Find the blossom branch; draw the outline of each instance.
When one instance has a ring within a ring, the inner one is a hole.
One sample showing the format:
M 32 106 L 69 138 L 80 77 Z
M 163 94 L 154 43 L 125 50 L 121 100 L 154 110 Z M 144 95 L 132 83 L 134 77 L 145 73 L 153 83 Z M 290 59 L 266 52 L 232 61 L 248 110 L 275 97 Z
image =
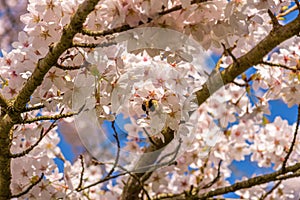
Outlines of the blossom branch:
M 126 24 L 122 26 L 108 30 L 97 31 L 93 31 L 85 29 L 82 29 L 81 33 L 85 35 L 96 37 L 98 37 L 110 35 L 130 30 L 138 27 L 132 27 Z M 158 17 L 160 17 L 167 14 L 183 9 L 182 5 L 177 5 L 172 8 L 162 11 L 157 14 Z M 193 4 L 201 3 L 206 2 L 209 0 L 194 0 L 190 3 Z M 152 22 L 155 19 L 149 18 L 148 17 L 148 21 L 145 23 L 140 21 L 139 24 L 139 26 L 148 23 Z
M 76 113 L 72 112 L 67 112 L 69 113 L 55 115 L 53 116 L 41 116 L 30 119 L 25 120 L 21 123 L 26 124 L 28 124 L 33 123 L 37 121 L 48 120 L 56 120 L 64 118 L 71 117 L 78 114 L 76 111 Z
M 25 107 L 22 111 L 22 113 L 27 112 L 28 112 L 44 108 L 45 106 L 46 108 L 46 105 L 42 103 L 38 103 L 31 107 Z M 54 100 L 53 98 L 49 98 L 43 101 L 46 101 L 44 102 L 50 103 Z M 61 96 L 65 95 L 63 94 L 65 93 L 61 93 Z
M 26 189 L 22 192 L 18 194 L 14 195 L 11 195 L 11 198 L 16 198 L 21 197 L 21 196 L 26 194 L 35 186 L 43 180 L 44 174 L 45 173 L 42 173 L 38 180 L 32 184 Z
M 295 172 L 299 170 L 300 168 L 300 162 L 296 164 L 288 167 L 287 166 L 285 170 L 281 169 L 272 173 L 267 174 L 254 177 L 247 180 L 238 182 L 233 184 L 229 186 L 221 187 L 205 193 L 201 194 L 196 198 L 199 199 L 207 199 L 207 198 L 232 192 L 236 191 L 241 189 L 248 188 L 258 185 L 277 180 L 282 180 L 287 179 L 292 177 L 288 176 L 280 177 L 281 175 L 286 174 L 289 172 Z M 298 172 L 297 176 L 299 176 L 300 175 Z M 295 174 L 290 174 L 293 175 Z
M 14 107 L 15 111 L 20 112 L 23 110 L 27 102 L 29 101 L 30 97 L 36 89 L 42 82 L 46 73 L 50 70 L 52 66 L 55 66 L 58 59 L 63 52 L 68 49 L 72 47 L 73 41 L 74 36 L 83 28 L 83 24 L 85 21 L 89 13 L 93 11 L 95 7 L 99 0 L 85 0 L 78 8 L 78 9 L 71 19 L 70 24 L 65 27 L 62 35 L 59 42 L 55 44 L 51 50 L 47 54 L 44 58 L 40 59 L 35 69 L 30 77 L 17 96 L 14 103 Z
M 12 154 L 11 153 L 10 158 L 16 158 L 21 157 L 26 155 L 35 148 L 48 133 L 56 126 L 55 124 L 58 119 L 54 120 L 45 132 L 44 134 L 44 129 L 43 127 L 40 133 L 39 139 L 32 145 L 27 149 L 20 153 Z
M 163 166 L 172 164 L 175 160 L 177 156 L 180 149 L 182 143 L 182 139 L 180 137 L 179 142 L 179 143 L 174 151 L 167 154 L 163 156 L 157 161 L 158 164 L 159 165 L 154 168 L 162 167 Z M 171 161 L 169 161 L 161 162 L 168 157 L 171 156 L 173 157 L 169 160 Z
M 275 29 L 273 28 L 269 34 L 253 48 L 249 52 L 242 56 L 236 59 L 239 62 L 234 62 L 221 72 L 220 75 L 216 74 L 216 75 L 210 77 L 204 85 L 202 89 L 196 92 L 197 99 L 198 101 L 198 105 L 201 105 L 210 95 L 216 91 L 222 86 L 231 82 L 238 76 L 245 72 L 249 68 L 253 66 L 261 63 L 264 56 L 265 56 L 270 52 L 278 45 L 288 39 L 296 35 L 300 32 L 300 17 L 298 16 L 295 20 L 283 26 L 281 26 Z M 221 76 L 221 80 L 220 80 L 218 76 Z
M 225 84 L 232 82 L 235 78 L 244 72 L 249 68 L 260 63 L 264 57 L 270 52 L 278 45 L 288 39 L 296 35 L 300 32 L 300 17 L 298 16 L 295 20 L 286 25 L 278 27 L 272 29 L 270 33 L 251 50 L 247 53 L 241 57 L 237 58 L 237 62 L 235 62 L 230 65 L 219 74 L 218 73 L 213 75 L 208 78 L 207 82 L 203 85 L 202 89 L 196 92 L 197 100 L 199 106 L 203 103 L 216 91 Z M 136 199 L 141 190 L 138 183 L 133 179 L 129 178 L 124 188 L 122 196 L 122 200 L 129 199 Z M 146 155 L 142 155 L 138 162 L 136 166 L 138 168 L 142 166 L 147 166 L 147 164 L 154 163 L 158 155 L 150 157 Z M 161 141 L 156 142 L 160 148 L 165 146 L 172 140 L 174 136 L 174 132 L 171 130 L 165 130 L 162 132 L 167 141 L 164 143 Z M 158 149 L 158 147 L 150 144 L 149 147 L 147 147 L 145 152 L 152 152 Z M 138 176 L 142 176 L 146 173 L 139 173 Z M 221 79 L 218 77 L 221 76 Z M 204 196 L 209 196 L 205 195 L 201 195 Z
M 71 20 L 69 24 L 65 26 L 61 37 L 59 41 L 53 45 L 50 50 L 46 55 L 46 56 L 38 61 L 34 70 L 29 78 L 23 86 L 17 96 L 13 100 L 12 105 L 9 105 L 8 110 L 6 117 L 0 120 L 0 147 L 1 151 L 0 156 L 0 199 L 10 199 L 12 195 L 10 187 L 11 183 L 11 154 L 10 150 L 11 144 L 11 136 L 13 133 L 12 127 L 17 123 L 22 122 L 21 113 L 25 108 L 35 90 L 41 85 L 45 76 L 52 66 L 56 64 L 59 57 L 68 49 L 72 46 L 74 36 L 81 30 L 86 19 L 89 13 L 93 11 L 95 7 L 99 0 L 86 0 L 81 4 L 80 4 L 77 10 L 71 18 Z
M 137 180 L 140 185 L 140 186 L 142 189 L 142 190 L 146 196 L 148 200 L 151 200 L 151 198 L 148 192 L 144 187 L 144 184 L 143 183 L 138 176 L 135 175 L 137 174 L 131 173 L 129 171 L 129 175 L 135 179 Z
M 115 169 L 118 165 L 120 153 L 120 143 L 117 132 L 115 126 L 115 121 L 112 122 L 112 127 L 114 132 L 114 136 L 116 140 L 117 146 L 117 154 L 115 160 L 111 169 L 106 176 L 102 179 L 96 182 L 85 187 L 82 187 L 82 182 L 84 170 L 83 160 L 82 156 L 80 157 L 81 161 L 82 168 L 79 185 L 78 186 L 76 189 L 76 191 L 80 192 L 81 191 L 89 188 L 101 183 L 117 177 L 120 176 L 124 175 L 128 173 L 128 171 L 124 172 L 126 173 L 121 173 L 115 176 L 111 176 Z M 105 164 L 103 163 L 97 163 L 100 164 Z
M 282 164 L 282 169 L 284 170 L 286 167 L 287 162 L 292 152 L 295 145 L 298 132 L 299 128 L 300 118 L 300 105 L 298 105 L 298 114 L 297 119 L 296 126 L 294 134 L 293 139 L 288 152 Z
M 157 162 L 157 164 L 155 164 L 155 166 L 149 168 L 148 166 L 140 168 L 139 170 L 149 169 L 148 170 L 150 171 L 145 173 L 141 177 L 141 181 L 144 182 L 151 176 L 152 172 L 164 166 L 169 166 L 178 163 L 175 160 L 177 156 L 181 146 L 182 141 L 180 139 L 179 143 L 174 151 L 167 154 L 161 157 Z M 170 156 L 172 156 L 170 160 L 169 161 L 161 162 L 165 159 Z

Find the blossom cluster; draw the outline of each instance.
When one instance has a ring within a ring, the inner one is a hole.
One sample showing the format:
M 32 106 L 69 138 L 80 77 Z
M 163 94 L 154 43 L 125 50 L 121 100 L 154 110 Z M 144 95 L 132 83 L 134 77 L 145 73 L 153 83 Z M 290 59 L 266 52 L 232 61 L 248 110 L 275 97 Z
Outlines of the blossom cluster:
M 191 60 L 197 61 L 199 53 L 205 53 L 203 49 L 196 54 L 183 52 L 171 46 L 178 41 L 170 39 L 173 43 L 164 45 L 164 49 L 154 48 L 149 40 L 156 35 L 151 34 L 141 37 L 137 34 L 113 34 L 109 37 L 91 37 L 82 32 L 74 37 L 74 46 L 63 53 L 57 62 L 48 72 L 43 81 L 31 97 L 27 107 L 43 105 L 39 111 L 23 112 L 24 121 L 43 115 L 55 115 L 60 110 L 88 113 L 85 117 L 96 117 L 96 121 L 101 126 L 108 122 L 113 122 L 121 116 L 131 120 L 128 124 L 117 124 L 127 133 L 121 144 L 124 166 L 116 166 L 116 174 L 124 172 L 130 166 L 128 162 L 136 159 L 133 155 L 142 155 L 149 144 L 149 138 L 165 140 L 162 130 L 170 128 L 178 142 L 170 143 L 158 160 L 173 152 L 175 158 L 161 169 L 155 170 L 144 186 L 151 196 L 188 191 L 192 185 L 203 193 L 221 186 L 230 185 L 227 179 L 233 173 L 230 167 L 232 162 L 245 160 L 247 156 L 260 167 L 271 167 L 275 170 L 279 170 L 288 153 L 297 125 L 290 125 L 278 116 L 273 122 L 266 122 L 266 115 L 270 114 L 268 101 L 282 99 L 289 107 L 299 103 L 300 88 L 299 63 L 300 50 L 299 37 L 294 37 L 282 44 L 263 60 L 264 62 L 254 67 L 256 73 L 239 77 L 213 94 L 198 108 L 194 92 L 201 89 L 211 71 L 210 66 L 205 66 L 208 59 L 205 55 L 195 64 Z M 193 2 L 189 0 L 102 0 L 88 17 L 84 24 L 84 28 L 94 31 L 114 29 L 124 25 L 133 28 L 140 25 L 144 28 L 163 27 L 175 30 L 198 42 L 204 49 L 218 54 L 228 47 L 232 55 L 224 54 L 220 59 L 221 70 L 227 69 L 236 59 L 249 51 L 265 37 L 269 34 L 273 27 L 268 9 L 276 15 L 289 5 L 290 1 L 271 0 L 265 1 L 248 0 Z M 92 185 L 109 173 L 115 161 L 111 156 L 107 162 L 94 165 L 86 160 L 78 159 L 72 163 L 66 160 L 58 146 L 60 139 L 58 128 L 52 126 L 52 122 L 41 121 L 20 125 L 15 125 L 12 139 L 11 153 L 16 155 L 38 143 L 38 145 L 24 155 L 13 159 L 11 166 L 12 178 L 11 189 L 13 194 L 18 194 L 42 177 L 38 184 L 20 198 L 39 199 L 64 198 L 75 199 L 117 199 L 121 196 L 124 183 L 129 175 Z M 13 49 L 9 52 L 3 51 L 3 56 L 0 60 L 0 91 L 4 98 L 11 99 L 16 97 L 43 57 L 52 50 L 83 0 L 62 1 L 58 0 L 30 0 L 27 8 L 28 13 L 20 17 L 25 26 L 18 36 L 18 40 L 12 44 Z M 271 193 L 270 198 L 298 198 L 297 189 L 291 186 L 288 181 L 284 181 Z M 258 199 L 272 185 L 267 184 L 236 192 L 240 197 Z M 295 164 L 300 156 L 299 141 L 297 137 L 294 149 L 286 165 Z M 76 44 L 92 43 L 100 45 L 107 41 L 117 41 L 114 45 L 92 49 L 76 46 Z M 71 135 L 76 128 L 72 124 L 70 129 L 60 129 L 62 135 Z M 64 161 L 64 173 L 60 172 L 56 163 L 56 158 Z M 181 9 L 174 12 L 167 11 L 181 4 Z M 119 38 L 128 42 L 126 47 L 119 42 Z M 62 66 L 78 68 L 78 70 L 66 70 Z M 74 121 L 62 119 L 66 126 Z M 85 137 L 92 137 L 91 133 L 84 132 Z M 146 45 L 136 48 L 137 43 Z M 159 43 L 165 42 L 163 37 Z

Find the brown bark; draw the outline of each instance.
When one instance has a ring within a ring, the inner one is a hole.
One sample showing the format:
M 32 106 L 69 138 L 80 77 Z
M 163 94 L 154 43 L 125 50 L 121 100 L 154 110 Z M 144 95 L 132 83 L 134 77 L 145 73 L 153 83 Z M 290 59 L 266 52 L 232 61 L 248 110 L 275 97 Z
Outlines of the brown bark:
M 300 17 L 298 16 L 295 20 L 288 24 L 284 26 L 277 26 L 258 44 L 251 50 L 246 54 L 238 59 L 220 74 L 216 73 L 207 80 L 202 89 L 196 92 L 198 103 L 200 105 L 206 101 L 213 93 L 222 87 L 222 86 L 231 82 L 238 76 L 244 72 L 251 67 L 260 63 L 266 55 L 270 52 L 277 46 L 281 43 L 290 38 L 299 34 L 300 30 Z M 130 176 L 123 191 L 122 198 L 123 200 L 132 199 L 138 199 L 138 196 L 141 191 L 142 187 L 140 185 L 139 181 L 133 178 Z M 140 181 L 142 184 L 151 176 L 148 176 Z M 152 145 L 148 147 L 154 151 L 156 147 Z M 135 174 L 139 177 L 142 177 L 145 173 L 140 174 Z M 171 138 L 173 136 L 167 135 Z M 141 160 L 144 159 L 142 155 Z
M 12 129 L 14 125 L 22 122 L 21 116 L 20 114 L 25 107 L 26 103 L 30 100 L 30 97 L 37 88 L 42 82 L 47 72 L 56 64 L 58 59 L 62 53 L 72 46 L 73 42 L 73 37 L 81 30 L 86 19 L 89 13 L 93 11 L 95 7 L 99 0 L 87 0 L 79 6 L 77 11 L 72 18 L 70 23 L 64 30 L 60 40 L 57 42 L 44 58 L 39 61 L 32 75 L 28 80 L 21 90 L 17 97 L 8 104 L 1 94 L 0 99 L 1 110 L 0 123 L 0 200 L 5 200 L 10 199 L 11 195 L 10 187 L 11 181 L 11 170 L 10 172 L 11 155 L 10 151 L 11 141 Z

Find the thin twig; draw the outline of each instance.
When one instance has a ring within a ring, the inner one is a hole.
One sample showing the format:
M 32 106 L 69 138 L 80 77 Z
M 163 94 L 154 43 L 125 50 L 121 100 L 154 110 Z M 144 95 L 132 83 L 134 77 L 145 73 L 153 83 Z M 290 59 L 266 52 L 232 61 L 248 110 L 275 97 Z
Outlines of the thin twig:
M 300 120 L 300 105 L 298 105 L 298 114 L 297 119 L 296 126 L 293 139 L 288 152 L 282 164 L 282 169 L 285 170 L 287 162 L 292 152 L 295 145 L 298 132 Z
M 115 169 L 118 165 L 120 153 L 120 143 L 117 132 L 114 125 L 115 121 L 112 122 L 112 127 L 114 131 L 114 136 L 116 140 L 118 149 L 117 152 L 116 158 L 111 170 L 109 172 L 105 177 L 98 181 L 94 183 L 84 187 L 77 187 L 76 191 L 77 190 L 79 192 L 83 190 L 87 189 L 101 183 L 114 178 L 127 174 L 128 172 L 118 174 L 114 176 L 111 176 Z M 105 163 L 101 163 L 97 162 L 100 164 L 104 164 Z M 94 163 L 96 163 L 95 160 Z
M 22 113 L 27 112 L 28 112 L 41 109 L 45 107 L 45 105 L 43 104 L 39 105 L 30 107 L 27 107 L 22 110 Z
M 26 124 L 28 124 L 33 123 L 37 121 L 48 120 L 56 120 L 64 118 L 71 117 L 78 114 L 79 113 L 75 112 L 77 113 L 71 112 L 68 113 L 55 115 L 53 116 L 40 116 L 30 119 L 25 120 L 21 123 Z
M 41 130 L 39 139 L 32 145 L 27 149 L 22 152 L 14 154 L 9 155 L 11 156 L 9 157 L 14 158 L 22 157 L 26 155 L 35 148 L 46 135 L 55 127 L 55 123 L 56 123 L 58 119 L 54 120 L 45 132 L 44 134 L 44 128 L 41 129 L 43 130 Z M 62 113 L 64 109 L 62 109 L 61 112 Z
M 281 26 L 278 21 L 278 20 L 275 15 L 274 15 L 270 9 L 268 9 L 268 14 L 271 19 L 273 25 L 273 29 L 278 27 Z
M 115 41 L 107 41 L 109 42 L 97 43 L 73 43 L 72 47 L 73 46 L 74 47 L 89 48 L 94 48 L 98 47 L 99 48 L 113 46 L 111 45 L 115 45 L 118 43 Z
M 267 198 L 268 196 L 269 195 L 280 185 L 282 181 L 278 181 L 270 190 L 260 197 L 260 200 L 263 200 Z
M 226 48 L 224 43 L 221 43 L 222 46 L 224 50 L 224 55 L 228 55 L 233 59 L 234 63 L 236 63 L 239 67 L 239 63 L 237 59 L 233 54 L 231 49 L 230 48 Z
M 245 84 L 244 82 L 244 84 L 236 82 L 237 81 L 232 81 L 232 83 L 240 87 L 245 87 L 249 85 L 247 84 Z
M 221 175 L 220 170 L 222 162 L 222 160 L 220 160 L 218 164 L 217 175 L 211 182 L 207 184 L 200 188 L 200 191 L 202 189 L 206 189 L 210 187 L 216 183 L 220 178 L 220 173 Z
M 112 128 L 114 132 L 114 135 L 113 136 L 115 137 L 117 144 L 117 153 L 114 164 L 112 168 L 108 174 L 107 175 L 108 178 L 114 171 L 116 169 L 114 168 L 118 165 L 120 153 L 121 146 L 120 148 L 120 142 L 118 136 L 118 134 L 115 127 L 115 121 L 112 121 Z
M 297 68 L 288 67 L 288 66 L 280 64 L 267 62 L 266 61 L 263 61 L 259 63 L 262 64 L 270 66 L 279 67 L 289 70 L 293 71 L 297 71 Z
M 119 165 L 117 166 L 122 170 L 126 172 L 131 176 L 138 181 L 138 183 L 141 187 L 147 197 L 148 200 L 151 200 L 151 198 L 148 192 L 144 187 L 143 183 L 142 182 L 138 176 L 136 174 L 132 173 L 125 168 Z
M 22 113 L 27 112 L 29 112 L 35 110 L 41 109 L 45 107 L 46 107 L 46 105 L 42 103 L 37 103 L 39 104 L 35 104 L 35 105 L 30 107 L 26 107 L 21 111 Z M 51 103 L 52 101 L 57 100 L 53 98 L 49 98 L 45 100 L 42 100 L 47 103 Z M 60 96 L 64 96 L 64 93 L 61 93 Z
M 152 199 L 155 200 L 161 200 L 165 199 L 169 200 L 173 198 L 176 199 L 178 197 L 182 196 L 182 194 L 160 194 L 158 195 Z M 182 199 L 184 198 L 180 198 L 178 199 Z
M 174 151 L 163 156 L 156 162 L 158 163 L 154 165 L 156 166 L 151 167 L 147 166 L 139 168 L 139 170 L 148 169 L 146 170 L 150 172 L 148 172 L 143 175 L 141 179 L 144 182 L 149 176 L 152 172 L 153 171 L 167 165 L 175 164 L 176 162 L 175 160 L 179 151 L 182 142 L 180 139 L 179 143 L 180 142 L 177 147 Z M 171 159 L 168 161 L 162 162 L 163 160 L 172 155 L 173 155 Z
M 56 63 L 55 67 L 56 67 L 63 70 L 76 70 L 81 68 L 83 66 L 64 66 L 57 63 Z
M 82 186 L 84 173 L 85 168 L 84 167 L 84 162 L 83 155 L 80 155 L 79 157 L 81 161 L 81 166 L 82 168 L 80 176 L 80 181 L 76 189 L 77 192 Z
M 154 141 L 148 132 L 144 127 L 143 129 L 149 140 L 151 144 L 155 145 L 153 146 L 158 146 Z
M 177 162 L 175 160 L 179 151 L 182 142 L 181 138 L 177 147 L 174 151 L 163 156 L 156 162 L 158 163 L 154 165 L 156 166 L 151 167 L 151 168 L 147 166 L 139 168 L 139 170 L 147 169 L 147 171 L 150 171 L 144 174 L 141 178 L 142 182 L 144 182 L 149 178 L 153 171 L 167 165 L 170 166 L 172 164 L 176 164 Z M 163 160 L 172 155 L 174 156 L 169 160 L 171 161 L 162 162 Z
M 22 192 L 18 194 L 10 196 L 12 197 L 10 198 L 16 198 L 21 197 L 21 196 L 26 194 L 36 185 L 40 182 L 41 182 L 44 176 L 44 173 L 42 173 L 38 180 L 32 184 Z
M 108 180 L 116 178 L 120 176 L 122 176 L 127 174 L 129 173 L 126 172 L 122 173 L 115 175 L 107 177 L 107 176 L 104 178 L 98 181 L 87 186 L 83 187 L 79 189 L 78 188 L 78 192 L 79 192 L 92 187 L 104 182 L 108 181 Z
M 166 161 L 170 163 L 175 160 L 177 156 L 180 149 L 182 143 L 182 139 L 180 137 L 179 139 L 179 143 L 175 150 L 172 152 L 165 155 L 160 158 L 157 162 L 159 164 L 166 158 L 173 155 L 172 159 L 170 161 Z

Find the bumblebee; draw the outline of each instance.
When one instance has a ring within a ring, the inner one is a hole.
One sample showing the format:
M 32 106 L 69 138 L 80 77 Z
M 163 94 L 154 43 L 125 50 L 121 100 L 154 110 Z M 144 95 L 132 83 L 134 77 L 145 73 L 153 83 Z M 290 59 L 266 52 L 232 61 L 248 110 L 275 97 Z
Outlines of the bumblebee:
M 158 101 L 154 99 L 149 99 L 151 100 L 145 100 L 142 105 L 142 110 L 146 112 L 147 115 L 149 115 L 149 111 L 154 112 L 158 107 Z

